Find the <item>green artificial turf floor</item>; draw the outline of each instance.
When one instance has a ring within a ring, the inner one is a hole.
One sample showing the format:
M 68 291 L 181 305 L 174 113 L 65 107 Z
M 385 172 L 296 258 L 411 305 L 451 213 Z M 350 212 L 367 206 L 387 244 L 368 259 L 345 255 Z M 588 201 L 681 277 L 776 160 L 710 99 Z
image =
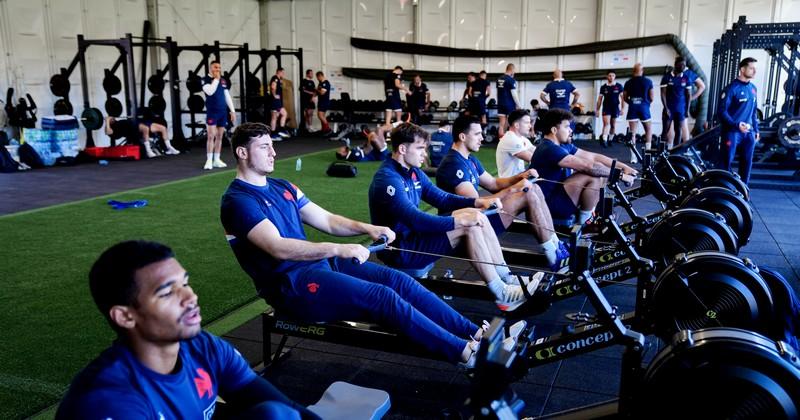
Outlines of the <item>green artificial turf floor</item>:
M 219 219 L 219 199 L 234 175 L 233 169 L 193 178 L 66 204 L 0 217 L 0 262 L 0 326 L 0 419 L 28 416 L 57 402 L 74 375 L 113 340 L 113 334 L 93 304 L 88 288 L 88 272 L 92 263 L 103 250 L 116 242 L 128 239 L 158 240 L 172 247 L 178 259 L 190 274 L 193 287 L 199 298 L 205 325 L 252 301 L 255 296 L 254 288 L 235 260 L 227 244 Z M 288 179 L 298 185 L 310 199 L 331 211 L 359 220 L 368 221 L 367 190 L 378 163 L 358 163 L 358 177 L 344 179 L 327 177 L 324 172 L 330 162 L 330 150 L 303 156 L 302 172 L 295 172 L 295 158 L 277 161 L 274 176 Z M 143 208 L 114 211 L 105 203 L 110 199 L 125 201 L 147 199 L 150 204 Z M 308 238 L 313 241 L 359 242 L 366 238 L 334 238 L 307 227 Z M 494 172 L 494 149 L 482 149 L 479 155 L 487 171 Z

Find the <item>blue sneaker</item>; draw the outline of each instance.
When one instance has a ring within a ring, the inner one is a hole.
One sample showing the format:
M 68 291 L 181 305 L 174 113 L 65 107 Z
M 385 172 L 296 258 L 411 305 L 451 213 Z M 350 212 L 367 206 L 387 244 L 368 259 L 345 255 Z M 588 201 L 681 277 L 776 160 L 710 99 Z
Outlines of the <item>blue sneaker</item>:
M 551 264 L 549 268 L 553 272 L 560 273 L 564 273 L 568 272 L 569 268 L 569 257 L 570 255 L 566 247 L 560 246 L 564 243 L 560 243 L 559 247 L 556 251 L 556 259 L 555 263 Z
M 568 248 L 567 244 L 563 241 L 559 241 L 557 250 L 556 251 L 557 256 L 564 257 L 562 258 L 567 258 L 571 255 Z

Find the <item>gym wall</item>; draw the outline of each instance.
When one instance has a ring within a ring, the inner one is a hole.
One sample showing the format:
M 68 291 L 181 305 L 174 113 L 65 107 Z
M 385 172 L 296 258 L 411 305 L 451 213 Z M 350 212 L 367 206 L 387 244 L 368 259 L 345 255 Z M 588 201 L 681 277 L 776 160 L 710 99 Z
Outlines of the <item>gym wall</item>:
M 743 14 L 751 22 L 800 21 L 800 0 L 447 0 L 267 0 L 268 44 L 304 48 L 304 58 L 307 68 L 321 69 L 331 76 L 335 97 L 344 90 L 356 99 L 383 99 L 381 81 L 352 80 L 338 76 L 342 66 L 388 68 L 398 65 L 411 69 L 450 71 L 478 71 L 502 72 L 510 59 L 517 63 L 517 72 L 548 71 L 559 65 L 565 71 L 601 67 L 630 67 L 639 60 L 646 66 L 670 65 L 676 54 L 670 46 L 659 46 L 598 54 L 514 59 L 455 58 L 388 53 L 351 49 L 349 42 L 350 36 L 474 49 L 518 49 L 556 46 L 673 33 L 685 42 L 706 71 L 710 71 L 713 42 Z M 451 83 L 428 83 L 433 99 L 447 104 L 463 92 L 464 82 Z M 601 81 L 576 83 L 587 109 L 593 109 Z M 525 82 L 519 87 L 523 104 L 538 96 L 545 83 Z M 760 51 L 752 51 L 761 64 L 767 57 Z M 660 115 L 661 107 L 657 98 L 652 115 Z M 755 82 L 761 86 L 764 80 L 760 75 Z
M 83 34 L 88 39 L 112 39 L 124 37 L 126 33 L 141 35 L 144 20 L 148 18 L 148 3 L 156 6 L 151 8 L 151 36 L 171 36 L 181 45 L 211 44 L 216 40 L 229 43 L 249 42 L 253 49 L 261 48 L 259 30 L 259 5 L 257 0 L 207 0 L 200 2 L 193 0 L 53 0 L 0 0 L 0 89 L 4 101 L 7 87 L 13 87 L 17 95 L 29 92 L 37 103 L 39 115 L 51 115 L 55 99 L 49 89 L 49 78 L 63 67 L 67 67 L 77 52 L 77 34 Z M 116 48 L 92 46 L 87 51 L 87 68 L 91 106 L 102 109 L 106 96 L 102 88 L 103 69 L 111 67 L 118 56 Z M 70 100 L 74 106 L 76 116 L 84 110 L 78 68 L 71 76 Z M 198 64 L 201 55 L 187 52 L 180 55 L 180 74 L 182 78 Z M 141 73 L 140 51 L 137 47 L 134 58 L 138 84 Z M 98 129 L 95 138 L 97 145 L 108 145 L 108 138 Z M 166 62 L 166 54 L 161 54 L 161 65 Z M 148 59 L 148 68 L 152 63 L 152 54 Z M 150 95 L 148 91 L 145 104 Z

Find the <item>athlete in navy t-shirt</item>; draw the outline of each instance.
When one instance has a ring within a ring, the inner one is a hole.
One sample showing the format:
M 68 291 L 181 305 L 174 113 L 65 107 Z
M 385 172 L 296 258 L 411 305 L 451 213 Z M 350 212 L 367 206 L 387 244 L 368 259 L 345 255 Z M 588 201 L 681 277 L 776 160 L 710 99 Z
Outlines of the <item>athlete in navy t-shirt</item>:
M 269 91 L 271 96 L 270 107 L 271 117 L 270 128 L 273 135 L 273 140 L 278 141 L 290 137 L 289 133 L 285 130 L 285 125 L 287 117 L 287 112 L 284 106 L 283 97 L 283 85 L 284 69 L 280 66 L 270 80 L 269 85 Z
M 390 228 L 363 223 L 330 213 L 308 199 L 298 187 L 284 180 L 267 176 L 274 171 L 275 153 L 266 125 L 248 122 L 238 127 L 231 140 L 237 162 L 237 176 L 221 199 L 221 219 L 228 241 L 241 267 L 253 280 L 259 295 L 280 313 L 309 322 L 321 322 L 343 320 L 376 322 L 388 326 L 409 337 L 412 342 L 453 362 L 469 362 L 474 350 L 472 340 L 480 337 L 482 330 L 462 316 L 408 275 L 381 265 L 368 262 L 369 252 L 363 245 L 308 241 L 303 227 L 305 223 L 323 232 L 338 236 L 352 236 L 366 234 L 374 240 L 385 237 L 392 243 L 396 235 Z
M 397 66 L 384 78 L 385 106 L 385 125 L 388 125 L 392 123 L 392 114 L 394 113 L 396 121 L 401 121 L 402 111 L 402 107 L 400 91 L 406 92 L 406 89 L 402 82 L 403 67 Z
M 722 92 L 718 112 L 718 116 L 722 126 L 722 140 L 717 167 L 730 171 L 732 162 L 737 149 L 739 149 L 739 175 L 745 183 L 749 182 L 752 161 L 755 145 L 760 138 L 757 113 L 757 105 L 758 97 L 756 88 L 752 81 L 756 73 L 755 59 L 751 57 L 746 57 L 739 64 L 739 76 L 730 83 Z
M 578 101 L 580 94 L 571 82 L 564 79 L 561 69 L 556 69 L 553 73 L 553 81 L 548 83 L 540 94 L 540 99 L 547 105 L 549 109 L 561 109 L 569 111 Z M 574 96 L 570 102 L 570 95 Z
M 607 83 L 601 85 L 597 101 L 596 111 L 601 111 L 603 125 L 602 132 L 600 139 L 604 146 L 608 145 L 609 136 L 613 136 L 615 132 L 615 126 L 617 117 L 621 114 L 623 101 L 620 100 L 623 93 L 623 86 L 616 82 L 616 74 L 614 70 L 608 70 L 606 78 Z
M 407 97 L 407 106 L 412 120 L 415 124 L 419 124 L 419 118 L 423 111 L 428 108 L 430 101 L 430 93 L 426 84 L 422 81 L 421 76 L 417 74 L 414 76 L 412 84 L 409 87 Z
M 603 155 L 582 150 L 572 144 L 571 113 L 560 109 L 554 109 L 547 112 L 542 120 L 544 138 L 534 152 L 531 167 L 537 170 L 543 181 L 537 183 L 542 190 L 553 218 L 564 219 L 576 216 L 578 224 L 583 224 L 590 218 L 599 199 L 599 189 L 610 172 L 611 159 Z M 631 184 L 637 172 L 627 165 L 617 162 L 623 172 L 622 181 Z
M 206 101 L 207 145 L 206 143 L 207 159 L 204 165 L 205 171 L 214 168 L 223 168 L 227 166 L 220 158 L 223 133 L 227 124 L 227 118 L 230 118 L 231 124 L 235 123 L 236 118 L 235 109 L 229 91 L 229 87 L 226 79 L 222 77 L 220 61 L 211 61 L 209 75 L 203 78 L 202 89 L 206 96 Z
M 504 136 L 507 124 L 507 116 L 514 110 L 521 108 L 516 87 L 518 82 L 514 79 L 515 65 L 512 63 L 507 64 L 505 73 L 499 77 L 496 83 L 498 112 L 497 113 L 499 122 L 498 125 L 498 139 Z
M 681 142 L 689 141 L 690 137 L 687 119 L 691 102 L 702 94 L 705 89 L 705 83 L 693 71 L 686 68 L 686 63 L 684 57 L 678 56 L 675 61 L 673 70 L 664 75 L 661 81 L 661 99 L 666 115 L 666 123 L 670 130 L 666 132 L 667 146 L 671 148 L 674 143 L 675 131 L 676 127 L 680 127 L 681 133 Z M 696 91 L 692 94 L 692 86 L 696 86 Z
M 421 269 L 433 264 L 440 257 L 423 254 L 453 255 L 463 243 L 470 260 L 490 262 L 494 265 L 473 263 L 474 267 L 496 297 L 496 303 L 501 310 L 508 311 L 514 310 L 525 302 L 524 291 L 506 265 L 495 233 L 488 218 L 476 208 L 487 208 L 494 204 L 502 209 L 502 204 L 498 198 L 469 198 L 447 193 L 436 187 L 420 168 L 424 162 L 427 154 L 428 133 L 416 125 L 403 122 L 391 132 L 393 157 L 384 162 L 375 174 L 369 189 L 369 203 L 371 219 L 374 224 L 391 227 L 397 235 L 397 248 L 424 252 L 383 251 L 378 254 L 379 258 L 389 266 L 412 269 Z M 439 216 L 427 213 L 418 208 L 422 200 L 447 213 L 453 212 L 450 216 Z M 528 283 L 528 291 L 533 292 L 538 280 Z
M 468 105 L 467 110 L 470 115 L 478 117 L 482 126 L 485 127 L 487 123 L 487 114 L 486 101 L 490 94 L 490 85 L 491 85 L 487 79 L 487 72 L 482 70 L 479 74 L 479 76 L 469 87 Z
M 321 70 L 316 73 L 318 84 L 316 88 L 317 99 L 317 115 L 321 123 L 323 135 L 330 135 L 332 132 L 325 114 L 330 108 L 330 102 L 331 84 L 325 77 L 324 73 Z
M 311 132 L 311 127 L 313 123 L 313 117 L 315 106 L 314 101 L 317 94 L 316 91 L 316 85 L 314 79 L 314 73 L 312 69 L 306 69 L 305 78 L 301 81 L 300 88 L 300 95 L 301 109 L 303 113 L 303 120 L 304 128 L 307 132 Z
M 484 169 L 479 159 L 473 154 L 479 151 L 483 137 L 478 118 L 472 116 L 459 116 L 453 124 L 454 144 L 437 169 L 436 176 L 437 186 L 446 192 L 470 198 L 478 198 L 481 186 L 503 202 L 503 211 L 488 217 L 497 235 L 504 233 L 518 215 L 529 220 L 534 234 L 545 253 L 551 270 L 557 271 L 566 260 L 568 253 L 556 254 L 559 249 L 566 252 L 566 247 L 560 243 L 555 233 L 551 216 L 540 188 L 526 178 L 539 176 L 532 168 L 508 178 L 495 178 Z
M 120 338 L 75 377 L 56 414 L 56 419 L 210 419 L 214 414 L 218 395 L 234 410 L 242 410 L 245 418 L 319 419 L 317 415 L 290 400 L 261 377 L 253 372 L 238 351 L 225 341 L 201 330 L 201 318 L 198 298 L 189 284 L 189 276 L 168 247 L 153 242 L 130 241 L 117 244 L 106 250 L 94 264 L 89 275 L 91 293 L 98 308 Z
M 631 133 L 636 133 L 638 128 L 636 123 L 641 122 L 645 132 L 645 148 L 651 149 L 652 130 L 650 106 L 654 99 L 654 92 L 652 80 L 643 75 L 643 67 L 640 63 L 636 63 L 633 68 L 633 76 L 625 83 L 623 91 L 623 101 L 628 105 L 628 109 L 626 117 L 629 127 Z

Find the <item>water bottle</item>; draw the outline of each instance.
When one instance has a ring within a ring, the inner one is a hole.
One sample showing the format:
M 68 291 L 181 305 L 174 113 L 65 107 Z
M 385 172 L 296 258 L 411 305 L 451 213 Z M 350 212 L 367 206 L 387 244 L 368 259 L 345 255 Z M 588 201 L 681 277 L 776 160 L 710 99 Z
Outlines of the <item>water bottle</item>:
M 295 170 L 299 172 L 300 171 L 301 171 L 302 166 L 302 162 L 301 158 L 298 158 L 296 161 L 296 163 Z

